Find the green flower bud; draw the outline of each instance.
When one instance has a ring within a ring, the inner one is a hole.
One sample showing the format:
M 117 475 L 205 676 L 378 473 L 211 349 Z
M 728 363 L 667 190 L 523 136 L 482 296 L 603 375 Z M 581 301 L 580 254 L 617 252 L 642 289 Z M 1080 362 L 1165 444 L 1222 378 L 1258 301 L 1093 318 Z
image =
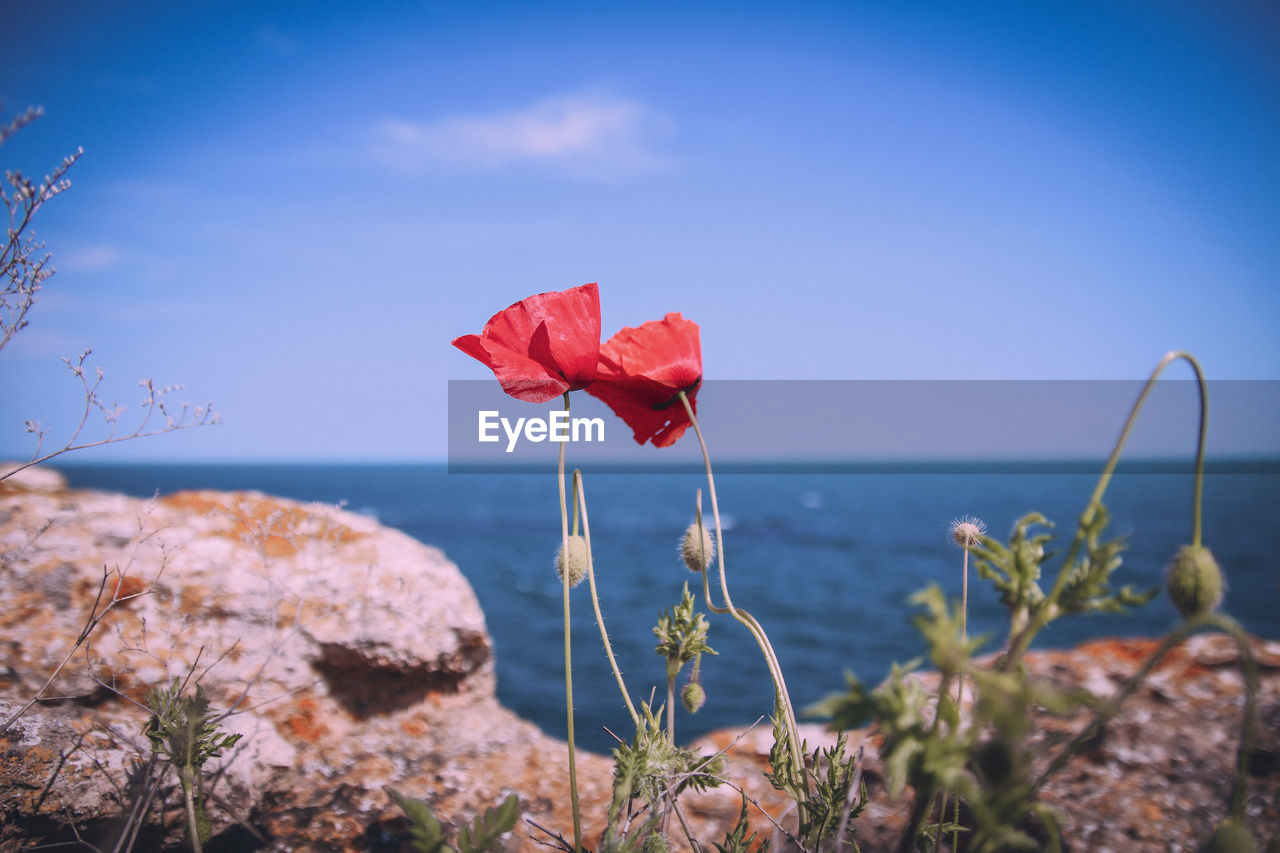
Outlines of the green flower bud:
M 1229 818 L 1220 823 L 1206 842 L 1200 848 L 1201 853 L 1256 853 L 1258 848 L 1251 834 L 1242 824 Z
M 557 573 L 563 583 L 567 571 L 568 585 L 572 587 L 576 586 L 586 577 L 588 565 L 588 550 L 585 538 L 580 535 L 573 535 L 568 538 L 567 560 L 564 542 L 557 551 L 555 564 Z
M 703 526 L 699 537 L 700 527 L 696 521 L 686 531 L 682 540 L 681 551 L 683 561 L 690 571 L 699 572 L 704 571 L 712 562 L 715 552 L 715 543 L 709 531 Z
M 1211 552 L 1206 547 L 1187 545 L 1179 550 L 1168 570 L 1167 577 L 1167 586 L 1171 599 L 1184 618 L 1189 619 L 1209 613 L 1220 604 L 1224 586 L 1223 575 Z
M 685 686 L 681 692 L 681 699 L 684 706 L 689 713 L 695 713 L 705 705 L 706 698 L 705 691 L 699 682 L 695 681 L 689 681 Z

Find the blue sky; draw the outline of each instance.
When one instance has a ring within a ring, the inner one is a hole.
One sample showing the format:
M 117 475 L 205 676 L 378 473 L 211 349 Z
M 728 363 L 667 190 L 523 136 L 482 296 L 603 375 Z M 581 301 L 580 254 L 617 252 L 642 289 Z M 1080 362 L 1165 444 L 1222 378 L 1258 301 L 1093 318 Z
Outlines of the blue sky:
M 0 457 L 30 455 L 23 420 L 40 419 L 55 443 L 75 426 L 78 387 L 58 359 L 92 347 L 108 400 L 136 404 L 136 379 L 185 384 L 181 399 L 214 403 L 224 424 L 81 456 L 93 460 L 400 460 L 445 458 L 447 380 L 484 378 L 487 370 L 448 344 L 526 294 L 599 281 L 605 334 L 677 311 L 701 324 L 706 376 L 737 379 L 1129 379 L 1144 376 L 1167 349 L 1191 349 L 1214 379 L 1280 379 L 1280 15 L 1269 2 L 915 3 L 241 3 L 11 3 L 0 81 L 5 116 L 34 103 L 47 115 L 0 149 L 3 165 L 41 175 L 78 145 L 86 149 L 66 192 L 35 222 L 58 267 L 25 329 L 0 355 Z

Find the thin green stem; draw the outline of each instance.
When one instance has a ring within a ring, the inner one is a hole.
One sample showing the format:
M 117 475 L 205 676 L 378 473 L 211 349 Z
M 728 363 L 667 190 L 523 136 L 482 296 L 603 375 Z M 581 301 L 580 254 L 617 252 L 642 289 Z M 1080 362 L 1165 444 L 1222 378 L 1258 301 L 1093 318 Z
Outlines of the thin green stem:
M 1030 623 L 1010 639 L 1009 649 L 1004 661 L 1004 668 L 1009 671 L 1016 665 L 1034 637 L 1057 613 L 1057 604 L 1090 525 L 1101 506 L 1102 498 L 1114 473 L 1121 453 L 1139 413 L 1156 381 L 1168 365 L 1177 360 L 1185 360 L 1193 370 L 1198 384 L 1200 411 L 1192 515 L 1192 546 L 1201 545 L 1204 460 L 1206 446 L 1208 409 L 1207 386 L 1201 366 L 1191 354 L 1181 351 L 1171 351 L 1164 356 L 1150 375 L 1133 405 L 1124 426 L 1083 513 L 1077 531 L 1051 591 L 1042 603 L 1038 606 Z
M 967 544 L 963 549 L 962 568 L 962 588 L 961 627 L 962 643 L 967 645 L 967 613 L 969 548 Z M 954 803 L 952 850 L 958 850 L 960 807 L 960 798 L 957 793 Z M 958 673 L 958 681 L 956 703 L 956 712 L 960 715 L 963 699 L 965 682 L 964 671 Z M 945 815 L 945 799 L 944 810 Z
M 580 470 L 574 469 L 573 476 L 575 498 L 579 498 L 582 524 L 587 551 L 587 574 L 591 600 L 607 658 L 629 713 L 636 727 L 640 728 L 640 718 L 629 696 L 629 692 L 616 661 L 604 622 L 598 596 L 594 572 L 589 523 L 585 494 L 585 489 Z M 575 515 L 575 527 L 578 520 Z
M 1242 676 L 1245 683 L 1245 699 L 1241 738 L 1237 754 L 1236 772 L 1231 791 L 1229 808 L 1230 816 L 1238 821 L 1244 821 L 1249 779 L 1249 758 L 1253 751 L 1254 735 L 1257 723 L 1257 707 L 1259 688 L 1257 663 L 1242 627 L 1234 619 L 1218 614 L 1211 614 L 1205 619 L 1233 638 L 1240 650 Z
M 575 853 L 580 853 L 582 846 L 581 814 L 577 787 L 572 674 L 570 599 L 569 572 L 565 570 L 562 575 L 566 712 L 567 724 L 568 771 L 574 835 Z M 566 501 L 565 474 L 565 443 L 560 444 L 558 462 L 558 481 L 562 528 L 562 553 L 567 561 L 569 553 L 568 511 Z M 564 411 L 569 412 L 569 394 L 564 392 Z
M 915 839 L 919 831 L 919 827 L 930 810 L 935 794 L 939 793 L 939 786 L 930 779 L 923 789 L 919 790 L 907 823 L 897 849 L 901 853 L 914 849 Z M 945 672 L 940 670 L 939 697 L 945 696 L 950 688 L 950 676 Z M 939 712 L 935 712 L 928 734 L 928 739 L 932 739 L 939 729 L 943 715 Z M 940 820 L 945 819 L 945 799 L 940 804 Z
M 750 613 L 735 607 L 728 591 L 726 576 L 723 535 L 713 472 L 706 443 L 696 416 L 686 393 L 682 390 L 678 395 L 697 437 L 704 460 L 715 528 L 720 585 L 725 604 L 724 610 L 714 608 L 708 595 L 708 607 L 714 612 L 728 612 L 751 632 L 758 644 L 769 668 L 785 715 L 784 723 L 788 731 L 790 748 L 797 770 L 803 773 L 804 759 L 794 712 L 780 664 L 764 630 Z
M 728 613 L 728 609 L 714 604 L 711 595 L 707 568 L 710 563 L 700 545 L 701 562 L 703 567 L 700 573 L 702 577 L 704 597 L 710 610 L 715 613 L 720 614 Z M 704 541 L 704 529 L 702 510 L 702 489 L 697 489 L 696 494 L 696 507 L 695 518 L 699 544 Z
M 675 744 L 674 726 L 675 722 L 675 691 L 676 673 L 675 664 L 669 661 L 666 668 L 667 676 L 667 690 L 666 711 L 668 739 L 670 743 Z
M 963 553 L 962 562 L 962 593 L 960 621 L 962 644 L 967 644 L 968 563 L 969 549 L 967 545 L 962 544 Z M 954 801 L 953 823 L 956 827 L 953 831 L 952 850 L 958 849 L 959 819 L 960 799 L 958 794 Z M 945 788 L 940 791 L 939 825 L 945 822 L 948 803 L 952 792 Z M 964 672 L 960 671 L 957 675 L 956 711 L 959 715 L 964 693 Z M 935 836 L 933 850 L 940 849 L 942 834 L 940 830 Z M 943 693 L 939 693 L 939 707 Z

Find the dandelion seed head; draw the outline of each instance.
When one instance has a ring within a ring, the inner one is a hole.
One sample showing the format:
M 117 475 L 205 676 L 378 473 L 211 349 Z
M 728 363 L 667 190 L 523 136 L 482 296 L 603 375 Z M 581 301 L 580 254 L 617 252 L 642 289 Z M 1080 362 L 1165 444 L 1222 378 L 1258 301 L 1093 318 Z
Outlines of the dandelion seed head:
M 976 546 L 985 534 L 987 529 L 985 523 L 979 519 L 966 515 L 952 522 L 949 529 L 950 536 L 956 544 L 963 548 L 970 548 Z

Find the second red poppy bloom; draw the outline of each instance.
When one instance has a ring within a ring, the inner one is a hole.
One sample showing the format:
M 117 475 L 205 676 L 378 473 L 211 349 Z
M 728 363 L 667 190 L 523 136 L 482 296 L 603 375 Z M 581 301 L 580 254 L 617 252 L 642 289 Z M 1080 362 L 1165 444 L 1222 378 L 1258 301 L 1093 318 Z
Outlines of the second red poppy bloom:
M 649 440 L 657 447 L 671 446 L 692 424 L 677 394 L 684 391 L 696 413 L 696 392 L 701 383 L 702 373 L 699 327 L 678 313 L 668 313 L 662 320 L 648 322 L 638 327 L 625 327 L 601 346 L 596 381 L 586 389 L 588 393 L 602 400 L 632 428 L 636 442 L 642 444 Z

